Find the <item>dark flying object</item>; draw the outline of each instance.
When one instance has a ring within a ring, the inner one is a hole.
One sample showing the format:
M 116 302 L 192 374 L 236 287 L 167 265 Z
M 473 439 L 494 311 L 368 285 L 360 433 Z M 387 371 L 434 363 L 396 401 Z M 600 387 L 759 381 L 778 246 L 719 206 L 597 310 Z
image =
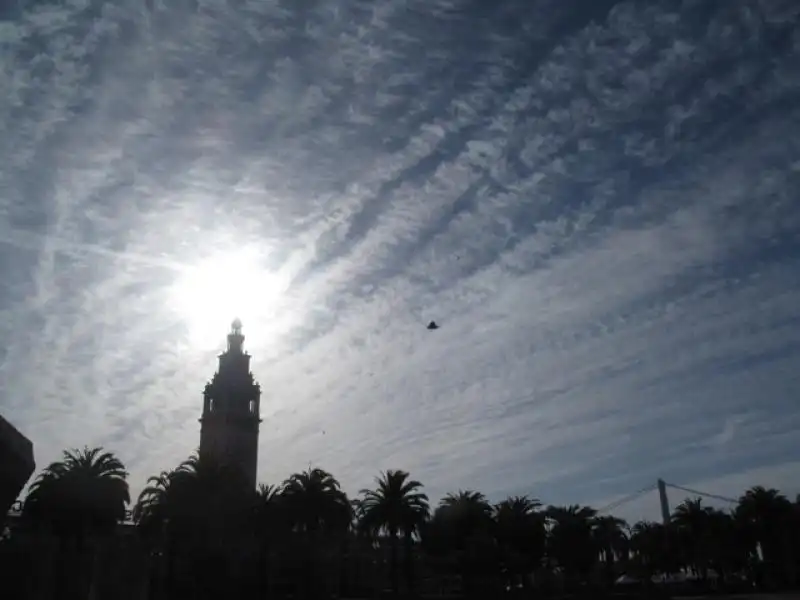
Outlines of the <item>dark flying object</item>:
M 427 326 L 427 329 L 430 330 L 435 330 L 439 328 L 439 326 L 435 321 L 431 321 Z

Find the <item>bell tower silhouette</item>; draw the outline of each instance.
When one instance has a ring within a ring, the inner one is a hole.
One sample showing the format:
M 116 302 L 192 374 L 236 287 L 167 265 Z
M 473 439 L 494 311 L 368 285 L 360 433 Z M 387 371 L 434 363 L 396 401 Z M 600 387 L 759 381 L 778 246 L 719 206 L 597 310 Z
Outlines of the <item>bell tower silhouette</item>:
M 256 485 L 260 415 L 260 387 L 250 371 L 250 355 L 243 351 L 242 323 L 237 319 L 232 322 L 231 330 L 227 337 L 227 350 L 219 356 L 219 366 L 211 381 L 205 387 L 203 398 L 203 409 L 201 419 L 200 454 L 209 456 L 221 464 L 238 469 L 252 487 Z

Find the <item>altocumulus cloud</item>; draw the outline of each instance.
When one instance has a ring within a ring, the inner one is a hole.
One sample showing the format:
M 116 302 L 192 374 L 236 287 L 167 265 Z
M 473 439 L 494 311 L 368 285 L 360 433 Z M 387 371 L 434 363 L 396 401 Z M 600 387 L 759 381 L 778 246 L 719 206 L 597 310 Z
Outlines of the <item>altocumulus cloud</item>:
M 350 492 L 365 486 L 380 469 L 405 468 L 427 484 L 432 498 L 459 488 L 478 488 L 493 498 L 527 492 L 547 502 L 604 502 L 653 483 L 657 477 L 725 495 L 759 482 L 799 492 L 798 379 L 800 372 L 800 69 L 800 6 L 794 0 L 750 2 L 610 2 L 423 0 L 278 2 L 273 0 L 118 1 L 6 2 L 0 12 L 0 308 L 2 412 L 35 440 L 42 465 L 65 447 L 102 443 L 127 461 L 136 492 L 147 475 L 177 463 L 197 445 L 200 391 L 215 367 L 216 348 L 193 344 L 182 315 L 168 304 L 169 291 L 185 264 L 243 244 L 264 249 L 267 267 L 289 283 L 261 321 L 245 323 L 255 373 L 263 387 L 260 479 L 274 482 L 312 462 L 334 472 Z M 653 497 L 629 514 L 656 515 Z M 443 327 L 432 333 L 424 325 L 433 318 Z

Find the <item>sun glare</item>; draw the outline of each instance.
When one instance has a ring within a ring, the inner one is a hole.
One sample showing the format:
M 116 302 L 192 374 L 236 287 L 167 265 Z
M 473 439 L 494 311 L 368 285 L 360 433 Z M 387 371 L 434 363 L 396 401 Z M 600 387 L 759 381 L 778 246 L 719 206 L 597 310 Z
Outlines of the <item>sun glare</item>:
M 288 282 L 263 266 L 259 253 L 252 251 L 242 251 L 214 256 L 185 268 L 176 281 L 171 295 L 172 307 L 186 324 L 191 343 L 204 347 L 212 347 L 221 343 L 234 317 L 241 319 L 245 326 L 255 329 L 259 323 L 270 317 L 277 301 L 285 290 Z

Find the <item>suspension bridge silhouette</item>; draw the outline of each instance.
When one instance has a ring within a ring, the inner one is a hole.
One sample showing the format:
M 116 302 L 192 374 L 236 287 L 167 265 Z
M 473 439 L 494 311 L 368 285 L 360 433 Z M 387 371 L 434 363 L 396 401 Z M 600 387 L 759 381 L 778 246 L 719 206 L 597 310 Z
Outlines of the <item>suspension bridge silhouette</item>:
M 736 504 L 738 500 L 731 498 L 682 486 L 676 484 L 668 483 L 662 479 L 658 479 L 656 483 L 646 487 L 597 509 L 598 513 L 609 513 L 651 492 L 658 491 L 662 519 L 665 524 L 670 521 L 671 512 L 667 490 L 672 489 L 680 491 L 698 497 L 717 501 L 730 504 Z

